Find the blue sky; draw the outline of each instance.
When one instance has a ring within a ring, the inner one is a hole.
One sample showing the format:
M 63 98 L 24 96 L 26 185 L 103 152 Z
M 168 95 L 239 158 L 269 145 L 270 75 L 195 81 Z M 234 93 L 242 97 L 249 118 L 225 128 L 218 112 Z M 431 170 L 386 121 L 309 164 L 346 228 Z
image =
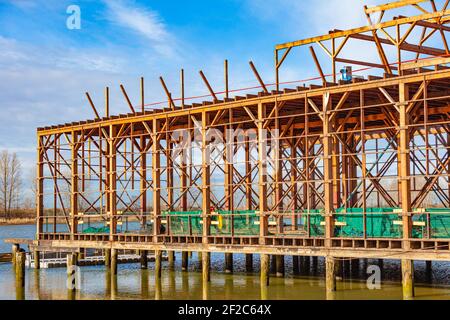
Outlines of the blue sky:
M 35 157 L 35 129 L 40 126 L 70 122 L 94 117 L 83 94 L 86 90 L 90 92 L 96 104 L 102 105 L 104 86 L 111 86 L 111 112 L 116 114 L 128 111 L 119 89 L 121 82 L 126 87 L 131 99 L 137 104 L 139 77 L 146 77 L 146 103 L 165 99 L 157 77 L 163 75 L 174 95 L 178 96 L 179 70 L 185 68 L 187 96 L 208 93 L 197 73 L 202 69 L 217 92 L 223 90 L 223 59 L 230 60 L 230 87 L 235 88 L 258 85 L 248 65 L 248 60 L 253 60 L 266 83 L 274 82 L 273 49 L 276 44 L 326 33 L 331 29 L 356 27 L 367 24 L 362 8 L 364 4 L 379 4 L 387 1 L 333 0 L 255 0 L 173 1 L 113 0 L 109 1 L 21 0 L 0 0 L 0 148 L 18 152 L 24 163 L 25 171 L 32 171 Z M 282 73 L 282 81 L 299 80 L 317 74 L 305 52 L 290 56 Z M 73 4 L 81 8 L 81 30 L 70 30 L 66 28 L 67 7 Z M 352 54 L 368 56 L 360 47 L 352 47 Z

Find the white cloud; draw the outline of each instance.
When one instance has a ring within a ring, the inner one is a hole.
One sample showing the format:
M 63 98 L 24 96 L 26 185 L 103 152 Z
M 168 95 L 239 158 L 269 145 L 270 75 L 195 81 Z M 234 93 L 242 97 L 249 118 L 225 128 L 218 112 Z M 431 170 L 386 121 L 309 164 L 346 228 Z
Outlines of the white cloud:
M 104 2 L 108 9 L 107 18 L 112 22 L 129 29 L 141 35 L 151 42 L 152 47 L 160 54 L 166 56 L 172 56 L 176 53 L 173 48 L 174 37 L 167 29 L 167 27 L 158 13 L 150 9 L 139 6 L 131 1 L 119 1 L 104 1 Z

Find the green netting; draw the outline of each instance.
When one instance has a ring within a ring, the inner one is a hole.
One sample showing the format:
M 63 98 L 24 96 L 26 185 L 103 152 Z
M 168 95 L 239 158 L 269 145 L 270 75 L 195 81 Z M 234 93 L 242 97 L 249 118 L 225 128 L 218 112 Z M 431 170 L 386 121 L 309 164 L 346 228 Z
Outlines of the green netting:
M 90 227 L 83 230 L 84 235 L 85 234 L 109 234 L 110 232 L 110 228 L 108 227 L 101 227 L 97 228 L 93 227 Z
M 234 229 L 234 235 L 259 235 L 259 215 L 256 211 L 252 210 L 236 211 L 222 211 L 217 211 L 217 215 L 213 215 L 211 219 L 211 231 L 210 229 L 212 235 L 229 235 L 233 234 L 232 229 Z
M 163 212 L 162 214 L 163 216 L 170 215 L 170 230 L 172 235 L 202 235 L 202 226 L 201 222 L 202 218 L 202 211 L 189 211 L 187 212 Z
M 430 238 L 439 239 L 450 239 L 450 210 L 446 208 L 428 208 L 425 213 L 421 214 L 415 214 L 413 217 L 413 222 L 424 222 L 424 226 L 413 226 L 412 237 L 419 239 L 426 238 L 429 231 L 430 234 Z M 426 225 L 428 224 L 427 217 L 429 213 L 429 220 L 430 228 Z

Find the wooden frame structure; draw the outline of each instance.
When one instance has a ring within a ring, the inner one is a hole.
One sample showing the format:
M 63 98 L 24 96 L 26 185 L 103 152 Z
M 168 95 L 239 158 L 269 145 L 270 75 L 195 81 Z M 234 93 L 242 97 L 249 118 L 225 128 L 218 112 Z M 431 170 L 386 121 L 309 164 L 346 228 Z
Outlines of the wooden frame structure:
M 33 244 L 41 248 L 102 248 L 308 255 L 317 256 L 438 260 L 450 260 L 450 239 L 434 237 L 431 229 L 429 207 L 448 208 L 450 216 L 450 73 L 446 32 L 450 31 L 448 0 L 439 11 L 434 1 L 397 1 L 364 10 L 371 25 L 346 31 L 335 30 L 324 36 L 277 45 L 275 50 L 276 90 L 269 91 L 253 63 L 249 63 L 263 91 L 253 95 L 229 97 L 227 61 L 225 65 L 225 89 L 223 100 L 211 87 L 204 73 L 199 73 L 214 101 L 187 105 L 184 96 L 184 71 L 181 76 L 182 98 L 174 100 L 162 77 L 161 82 L 169 104 L 162 110 L 146 111 L 141 78 L 142 95 L 139 108 L 133 105 L 122 85 L 121 89 L 132 113 L 116 116 L 109 116 L 109 88 L 105 95 L 106 116 L 101 118 L 88 94 L 88 99 L 97 119 L 38 129 L 37 186 L 37 237 Z M 322 85 L 280 89 L 280 69 L 293 48 L 318 44 L 332 60 L 332 80 L 328 81 L 313 48 L 311 52 L 322 79 Z M 238 235 L 232 226 L 228 234 L 214 234 L 213 218 L 219 210 L 228 210 L 232 222 L 238 211 L 255 211 L 258 217 L 259 234 Z M 401 236 L 375 237 L 369 235 L 367 223 L 370 208 L 395 207 L 391 214 L 399 216 L 394 225 L 401 226 Z M 352 40 L 372 42 L 381 62 L 356 61 L 340 57 L 341 50 Z M 356 208 L 362 209 L 363 234 L 355 237 L 335 235 L 343 223 L 335 218 L 337 210 L 350 211 Z M 173 234 L 168 212 L 181 212 L 190 219 L 197 210 L 201 212 L 201 233 Z M 355 78 L 351 82 L 338 81 L 337 63 L 361 65 L 383 71 L 384 75 Z M 384 13 L 408 5 L 421 10 L 420 15 L 383 21 Z M 322 218 L 323 234 L 311 234 L 311 216 L 314 209 Z M 82 231 L 90 220 L 109 227 L 109 233 L 86 233 Z M 416 28 L 424 29 L 419 42 L 414 44 L 407 41 Z M 389 62 L 385 46 L 394 46 L 397 52 L 396 63 Z M 425 43 L 434 36 L 442 37 L 441 47 L 428 47 Z M 401 60 L 404 51 L 416 54 L 412 62 Z M 211 130 L 228 139 L 221 142 L 211 138 Z M 426 222 L 415 223 L 414 216 L 426 214 Z M 421 237 L 414 237 L 413 230 L 422 226 Z M 239 134 L 227 138 L 230 129 Z M 374 14 L 381 12 L 379 19 L 374 22 Z M 389 28 L 395 30 L 396 36 L 390 36 Z M 432 10 L 426 10 L 424 4 L 429 4 Z M 235 158 L 226 157 L 231 152 Z

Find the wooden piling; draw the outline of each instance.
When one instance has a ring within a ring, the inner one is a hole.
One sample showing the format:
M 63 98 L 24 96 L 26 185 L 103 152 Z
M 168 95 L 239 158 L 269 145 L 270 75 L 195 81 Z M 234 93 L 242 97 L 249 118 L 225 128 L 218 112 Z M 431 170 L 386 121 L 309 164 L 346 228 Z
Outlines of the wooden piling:
M 328 292 L 332 292 L 336 291 L 336 262 L 334 257 L 326 257 L 326 291 Z
M 269 270 L 271 274 L 275 274 L 276 272 L 276 259 L 275 255 L 270 255 L 270 268 Z
M 23 251 L 18 251 L 20 252 L 16 252 L 15 259 L 15 264 L 16 286 L 16 299 L 19 300 L 23 300 L 25 296 L 25 269 L 26 253 Z
M 106 249 L 104 251 L 105 265 L 108 269 L 111 265 L 111 249 Z
M 35 249 L 33 253 L 34 257 L 34 268 L 38 270 L 39 268 L 40 270 L 40 252 L 36 250 Z
M 168 264 L 170 269 L 173 270 L 175 265 L 175 252 L 173 251 L 168 251 Z
M 282 255 L 277 255 L 276 258 L 276 276 L 279 277 L 283 277 L 285 273 L 285 263 L 284 256 Z
M 147 269 L 148 267 L 148 251 L 146 250 L 141 250 L 140 253 L 140 263 L 141 269 Z
M 232 273 L 233 271 L 233 254 L 231 253 L 225 253 L 225 272 L 228 273 Z
M 253 270 L 253 255 L 251 254 L 247 254 L 245 255 L 246 259 L 246 272 L 252 272 Z
M 414 265 L 412 260 L 402 259 L 401 261 L 402 277 L 403 299 L 408 300 L 413 298 L 414 296 Z
M 294 275 L 298 275 L 299 273 L 299 257 L 297 256 L 292 256 L 293 269 L 293 273 Z
M 111 249 L 111 259 L 110 264 L 111 276 L 112 278 L 116 277 L 117 273 L 118 255 L 117 249 Z
M 12 260 L 13 268 L 15 268 L 16 262 L 16 255 L 20 250 L 20 245 L 16 244 L 13 244 L 12 247 Z
M 260 259 L 260 265 L 261 263 L 260 272 L 260 278 L 261 286 L 268 286 L 269 284 L 269 271 L 270 273 L 269 266 L 269 255 L 265 254 L 261 254 Z
M 202 255 L 202 277 L 203 283 L 208 282 L 210 282 L 210 253 L 208 252 L 204 252 Z
M 187 271 L 188 269 L 188 259 L 189 261 L 188 253 L 187 251 L 183 251 L 182 254 L 182 271 Z
M 155 277 L 157 278 L 161 278 L 162 260 L 162 251 L 158 250 L 155 250 Z

